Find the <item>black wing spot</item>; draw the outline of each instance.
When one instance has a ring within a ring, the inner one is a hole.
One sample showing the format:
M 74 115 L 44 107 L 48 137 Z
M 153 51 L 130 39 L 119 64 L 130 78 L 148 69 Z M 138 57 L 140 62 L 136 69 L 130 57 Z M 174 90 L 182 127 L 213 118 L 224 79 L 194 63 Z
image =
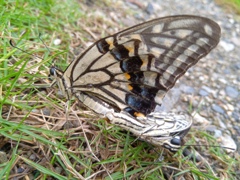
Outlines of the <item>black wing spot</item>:
M 130 77 L 129 81 L 133 82 L 134 83 L 143 83 L 144 77 L 144 75 L 142 71 L 137 72 L 129 73 L 128 73 Z
M 100 52 L 104 54 L 109 51 L 109 49 L 110 45 L 104 40 L 106 39 L 101 39 L 100 41 L 96 43 L 97 47 L 99 51 Z
M 121 60 L 120 66 L 122 71 L 125 72 L 130 72 L 139 71 L 143 63 L 140 57 L 138 56 L 133 56 L 135 57 L 131 57 L 126 60 L 122 61 Z
M 135 96 L 130 94 L 127 94 L 125 100 L 126 104 L 128 104 L 131 109 L 132 107 L 132 109 L 145 115 L 146 115 L 152 112 L 154 109 L 156 105 L 157 104 L 153 101 L 147 100 L 140 97 Z
M 155 97 L 158 91 L 158 88 L 151 87 L 141 86 L 140 86 L 136 84 L 129 84 L 132 86 L 132 90 L 131 91 L 135 94 L 149 100 L 154 100 Z
M 119 45 L 117 46 L 110 51 L 111 55 L 113 55 L 114 58 L 119 61 L 123 60 L 127 58 L 129 58 L 129 52 L 123 45 Z

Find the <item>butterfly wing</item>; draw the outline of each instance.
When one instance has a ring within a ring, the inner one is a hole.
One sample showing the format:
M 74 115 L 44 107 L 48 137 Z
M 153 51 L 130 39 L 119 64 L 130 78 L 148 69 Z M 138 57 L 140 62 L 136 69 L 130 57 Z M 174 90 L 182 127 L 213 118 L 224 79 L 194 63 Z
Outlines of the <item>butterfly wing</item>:
M 198 62 L 198 60 L 206 55 L 218 44 L 220 37 L 220 27 L 214 22 L 207 18 L 195 16 L 182 15 L 180 16 L 173 16 L 161 18 L 146 22 L 132 27 L 108 37 L 101 39 L 94 44 L 70 64 L 64 73 L 62 78 L 65 88 L 69 90 L 69 93 L 76 95 L 80 101 L 91 109 L 99 113 L 105 114 L 110 109 L 116 112 L 125 111 L 135 117 L 144 116 L 152 112 L 157 104 L 161 105 L 163 97 L 169 89 L 173 87 L 178 78 L 184 74 L 189 68 Z

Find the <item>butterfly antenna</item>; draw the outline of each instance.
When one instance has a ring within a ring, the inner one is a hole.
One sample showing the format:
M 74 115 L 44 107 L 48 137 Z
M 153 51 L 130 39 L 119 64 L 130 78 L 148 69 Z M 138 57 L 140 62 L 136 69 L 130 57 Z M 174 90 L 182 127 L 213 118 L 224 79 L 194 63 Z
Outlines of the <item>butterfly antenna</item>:
M 197 155 L 193 152 L 195 151 L 192 151 L 186 148 L 189 147 L 202 147 L 200 146 L 207 147 L 219 147 L 233 151 L 237 150 L 235 148 L 223 147 L 215 145 L 211 146 L 213 145 L 201 145 L 193 144 L 191 145 L 182 145 L 182 147 L 185 147 L 182 152 L 184 157 L 189 157 L 190 159 L 195 161 L 198 162 L 202 161 L 202 159 L 201 155 Z
M 184 146 L 188 147 L 186 146 L 197 147 L 201 147 L 201 146 L 210 148 L 211 147 L 220 147 L 226 149 L 228 149 L 233 151 L 237 150 L 235 148 L 225 147 L 214 145 L 200 145 L 195 144 L 191 145 L 181 145 Z
M 15 45 L 14 44 L 12 40 L 11 38 L 9 42 L 11 46 L 21 51 L 22 52 L 23 52 L 29 55 L 34 56 L 32 54 L 20 48 Z M 36 57 L 43 60 L 43 58 L 35 55 L 34 57 Z
M 43 44 L 49 53 L 51 53 L 50 49 L 48 47 L 41 37 L 42 35 L 40 32 L 38 37 L 39 39 Z M 55 66 L 55 61 L 54 59 L 51 66 Z M 49 64 L 50 64 L 50 63 L 49 62 Z
M 49 53 L 51 52 L 47 45 L 45 43 L 42 39 L 41 37 L 41 33 L 39 33 L 39 37 L 40 41 L 44 44 L 45 48 L 47 49 Z
M 40 40 L 44 45 L 46 49 L 47 49 L 50 54 L 51 51 L 50 50 L 41 37 L 41 35 L 43 34 L 39 33 L 39 36 L 38 36 Z M 54 66 L 55 68 L 55 61 L 54 59 L 51 66 Z

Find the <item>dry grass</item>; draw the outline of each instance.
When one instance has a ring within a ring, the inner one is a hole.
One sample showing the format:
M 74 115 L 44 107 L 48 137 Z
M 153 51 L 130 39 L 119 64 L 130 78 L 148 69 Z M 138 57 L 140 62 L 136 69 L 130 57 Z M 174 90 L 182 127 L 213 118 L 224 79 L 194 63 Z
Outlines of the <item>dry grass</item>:
M 239 156 L 229 156 L 220 148 L 210 148 L 198 147 L 197 151 L 202 153 L 201 163 L 182 156 L 182 150 L 174 155 L 164 150 L 160 147 L 154 147 L 144 142 L 137 140 L 134 136 L 118 127 L 109 124 L 107 120 L 84 109 L 74 99 L 68 104 L 66 99 L 61 96 L 57 87 L 49 87 L 51 81 L 48 77 L 49 66 L 54 61 L 58 67 L 64 69 L 74 57 L 89 45 L 89 42 L 93 42 L 99 38 L 118 31 L 121 26 L 116 20 L 118 16 L 127 16 L 132 12 L 127 12 L 122 9 L 119 13 L 120 4 L 113 5 L 108 1 L 101 2 L 97 1 L 88 5 L 81 1 L 65 1 L 58 3 L 51 1 L 42 1 L 37 4 L 33 1 L 24 2 L 20 1 L 12 2 L 4 1 L 1 7 L 2 16 L 1 35 L 2 40 L 1 44 L 0 99 L 0 109 L 1 113 L 0 124 L 0 160 L 0 179 L 125 179 L 169 179 L 185 177 L 185 179 L 233 179 L 240 168 L 236 161 L 239 160 Z M 196 136 L 202 144 L 212 144 L 216 142 L 210 135 L 196 131 L 191 131 L 187 137 L 188 143 L 195 144 Z M 28 52 L 28 54 L 10 46 L 8 42 L 11 38 L 17 46 Z M 38 37 L 40 32 L 44 42 L 50 50 L 49 53 Z M 106 16 L 108 11 L 116 12 L 115 16 Z M 61 39 L 60 45 L 53 45 L 56 39 Z
M 224 9 L 228 12 L 233 13 L 240 14 L 240 0 L 216 0 L 216 3 L 223 7 L 224 7 Z

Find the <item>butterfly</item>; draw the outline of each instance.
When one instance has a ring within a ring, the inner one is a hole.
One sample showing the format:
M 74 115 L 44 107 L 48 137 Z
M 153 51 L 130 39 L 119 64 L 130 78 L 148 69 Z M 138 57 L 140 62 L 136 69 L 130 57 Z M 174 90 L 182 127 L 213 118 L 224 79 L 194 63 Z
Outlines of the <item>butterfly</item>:
M 84 105 L 95 112 L 106 116 L 110 122 L 131 132 L 137 137 L 154 145 L 162 146 L 172 151 L 177 151 L 181 146 L 182 139 L 187 133 L 192 125 L 192 121 L 191 117 L 185 114 L 177 114 L 161 112 L 154 112 L 155 107 L 162 104 L 162 100 L 169 89 L 173 87 L 175 83 L 189 68 L 197 63 L 199 59 L 207 55 L 218 43 L 220 38 L 221 30 L 218 24 L 208 18 L 190 15 L 179 15 L 160 18 L 145 22 L 129 28 L 117 33 L 101 39 L 96 42 L 74 60 L 70 64 L 63 72 L 53 66 L 50 70 L 50 75 L 54 76 L 62 92 L 70 99 L 73 95 Z

